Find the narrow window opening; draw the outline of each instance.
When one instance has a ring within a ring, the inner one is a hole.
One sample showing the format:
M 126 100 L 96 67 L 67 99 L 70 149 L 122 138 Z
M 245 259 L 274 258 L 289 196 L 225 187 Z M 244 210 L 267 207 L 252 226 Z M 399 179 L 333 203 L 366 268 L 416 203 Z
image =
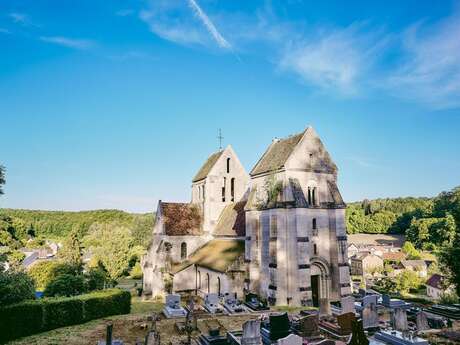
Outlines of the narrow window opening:
M 234 202 L 235 196 L 235 178 L 232 178 L 231 181 L 231 201 Z
M 205 274 L 207 275 L 207 293 L 210 293 L 210 278 L 209 273 Z
M 315 244 L 314 243 L 313 247 L 314 251 L 313 249 L 314 252 L 314 255 L 317 255 L 317 245 Z
M 230 173 L 230 158 L 227 158 L 227 173 Z
M 313 218 L 312 221 L 312 229 L 316 230 L 317 228 L 317 222 L 316 218 Z
M 308 204 L 311 205 L 312 201 L 312 196 L 311 189 L 312 188 L 308 187 L 308 195 L 307 200 L 308 198 Z
M 187 244 L 184 242 L 182 242 L 181 245 L 181 259 L 184 260 L 186 259 L 187 255 Z
M 224 176 L 223 180 L 222 193 L 222 202 L 223 202 L 227 201 L 225 200 L 225 196 L 226 192 L 225 194 L 226 183 L 226 179 Z
M 316 205 L 316 188 L 315 186 L 312 190 L 312 204 L 315 205 Z

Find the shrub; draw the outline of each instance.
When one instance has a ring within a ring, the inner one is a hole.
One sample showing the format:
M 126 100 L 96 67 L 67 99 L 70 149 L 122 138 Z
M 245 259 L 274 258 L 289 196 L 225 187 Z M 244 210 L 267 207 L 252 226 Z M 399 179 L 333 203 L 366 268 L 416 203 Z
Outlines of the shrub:
M 0 309 L 0 344 L 7 340 L 29 335 L 40 332 L 42 330 L 43 308 L 41 304 L 37 301 L 27 301 L 20 303 L 7 306 Z
M 58 276 L 47 285 L 44 291 L 44 295 L 48 297 L 65 296 L 72 296 L 79 295 L 87 291 L 87 285 L 85 279 L 82 275 L 77 275 L 63 274 Z
M 116 289 L 111 289 L 81 296 L 81 298 L 84 302 L 85 310 L 85 319 L 86 321 L 99 318 L 105 315 L 126 314 L 130 312 L 131 302 L 130 304 L 131 297 L 129 292 Z M 117 294 L 113 294 L 112 291 L 121 291 Z
M 28 272 L 29 275 L 34 279 L 36 286 L 38 290 L 44 290 L 47 286 L 52 281 L 59 276 L 65 274 L 76 274 L 76 268 L 70 265 L 63 263 L 59 261 L 42 261 L 32 266 Z
M 84 303 L 81 299 L 75 298 L 50 298 L 48 299 L 44 299 L 42 303 L 45 317 L 43 327 L 44 330 L 51 330 L 60 327 L 78 324 L 84 322 Z
M 0 305 L 7 305 L 20 302 L 29 299 L 34 299 L 35 295 L 35 290 L 33 281 L 26 273 L 18 271 L 10 271 L 6 272 L 0 272 Z
M 17 338 L 60 327 L 77 324 L 94 319 L 111 315 L 125 314 L 130 312 L 131 299 L 129 292 L 118 289 L 112 289 L 74 297 L 49 298 L 45 298 L 35 301 L 27 301 L 7 306 L 0 307 L 0 343 Z
M 139 262 L 136 262 L 136 263 L 133 267 L 130 272 L 130 277 L 133 279 L 140 279 L 144 276 L 143 275 L 142 269 Z
M 107 275 L 101 268 L 91 268 L 85 275 L 88 291 L 101 290 L 104 288 L 108 280 Z

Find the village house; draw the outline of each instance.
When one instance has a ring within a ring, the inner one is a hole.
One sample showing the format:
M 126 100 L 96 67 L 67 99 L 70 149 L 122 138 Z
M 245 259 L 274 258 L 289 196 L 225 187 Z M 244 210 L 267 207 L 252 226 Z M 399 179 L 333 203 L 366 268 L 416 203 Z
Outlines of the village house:
M 427 277 L 427 266 L 424 260 L 401 260 L 401 261 L 393 266 L 395 275 L 399 274 L 406 270 L 408 270 L 416 272 L 419 277 L 423 278 Z
M 358 253 L 351 258 L 351 276 L 361 276 L 372 273 L 374 271 L 379 269 L 383 269 L 383 259 L 379 256 L 371 253 L 367 253 L 361 252 L 363 253 Z
M 435 300 L 439 300 L 442 295 L 448 293 L 452 293 L 454 289 L 454 286 L 452 285 L 448 287 L 445 286 L 445 277 L 439 274 L 434 274 L 425 282 L 426 288 L 426 292 L 427 296 Z
M 212 154 L 207 160 L 192 180 L 192 198 L 190 203 L 175 203 L 159 201 L 153 231 L 153 238 L 141 263 L 144 274 L 143 289 L 144 296 L 148 297 L 169 292 L 192 291 L 202 295 L 213 292 L 220 294 L 235 293 L 242 297 L 245 292 L 256 293 L 277 305 L 317 305 L 337 301 L 351 293 L 350 287 L 345 224 L 345 206 L 337 186 L 337 168 L 313 128 L 309 127 L 301 133 L 273 141 L 248 175 L 231 146 Z

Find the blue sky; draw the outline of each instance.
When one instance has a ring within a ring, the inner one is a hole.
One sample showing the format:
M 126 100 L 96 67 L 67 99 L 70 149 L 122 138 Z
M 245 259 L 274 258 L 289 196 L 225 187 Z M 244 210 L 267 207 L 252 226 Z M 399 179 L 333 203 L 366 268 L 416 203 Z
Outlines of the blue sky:
M 355 2 L 198 0 L 114 1 L 98 0 L 62 1 L 3 0 L 0 4 L 0 162 L 7 167 L 6 194 L 0 198 L 0 207 L 71 210 L 113 208 L 142 212 L 155 210 L 157 200 L 184 201 L 189 200 L 191 179 L 208 155 L 217 149 L 217 129 L 222 128 L 225 144 L 232 144 L 248 172 L 273 138 L 300 132 L 308 125 L 314 126 L 339 167 L 339 185 L 346 201 L 368 198 L 404 196 L 431 196 L 460 184 L 460 3 L 448 1 Z

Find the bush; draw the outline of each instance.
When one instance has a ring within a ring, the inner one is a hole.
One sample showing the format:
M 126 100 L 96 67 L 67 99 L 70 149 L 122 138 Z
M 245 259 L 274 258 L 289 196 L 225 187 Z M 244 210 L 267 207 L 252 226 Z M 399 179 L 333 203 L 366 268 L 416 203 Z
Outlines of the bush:
M 64 274 L 68 274 L 73 275 L 78 273 L 75 267 L 58 261 L 42 261 L 32 266 L 28 272 L 29 275 L 34 279 L 36 286 L 37 290 L 44 290 L 47 286 L 50 283 L 59 276 Z
M 101 290 L 104 288 L 108 280 L 107 275 L 101 268 L 92 268 L 86 273 L 85 274 L 86 281 L 87 283 L 88 291 Z
M 25 272 L 11 271 L 7 272 L 0 272 L 0 306 L 7 305 L 20 302 L 29 299 L 35 299 L 35 290 L 33 281 Z
M 49 283 L 46 287 L 44 291 L 44 295 L 48 297 L 71 296 L 79 295 L 87 291 L 87 285 L 85 279 L 82 275 L 78 275 L 62 274 L 57 277 Z
M 44 299 L 42 303 L 45 317 L 43 327 L 44 330 L 50 330 L 61 327 L 78 324 L 84 322 L 84 303 L 81 299 L 75 298 L 51 298 L 49 299 Z
M 81 297 L 84 302 L 85 308 L 85 321 L 99 318 L 105 315 L 122 314 L 126 314 L 130 312 L 131 302 L 130 304 L 131 297 L 130 293 L 124 290 L 123 293 L 117 294 L 108 293 L 107 291 L 112 291 L 118 289 L 112 289 L 110 290 L 96 292 L 82 296 Z
M 136 263 L 133 267 L 130 272 L 130 277 L 133 279 L 140 279 L 144 276 L 143 275 L 142 269 L 139 262 L 136 262 Z
M 17 338 L 60 327 L 77 324 L 94 319 L 112 315 L 125 314 L 130 312 L 131 298 L 129 292 L 118 289 L 112 289 L 74 297 L 49 298 L 45 298 L 35 301 L 29 301 L 0 307 L 0 343 L 2 343 Z
M 0 343 L 13 339 L 37 333 L 42 331 L 43 315 L 43 305 L 38 301 L 26 301 L 20 303 L 0 308 Z

